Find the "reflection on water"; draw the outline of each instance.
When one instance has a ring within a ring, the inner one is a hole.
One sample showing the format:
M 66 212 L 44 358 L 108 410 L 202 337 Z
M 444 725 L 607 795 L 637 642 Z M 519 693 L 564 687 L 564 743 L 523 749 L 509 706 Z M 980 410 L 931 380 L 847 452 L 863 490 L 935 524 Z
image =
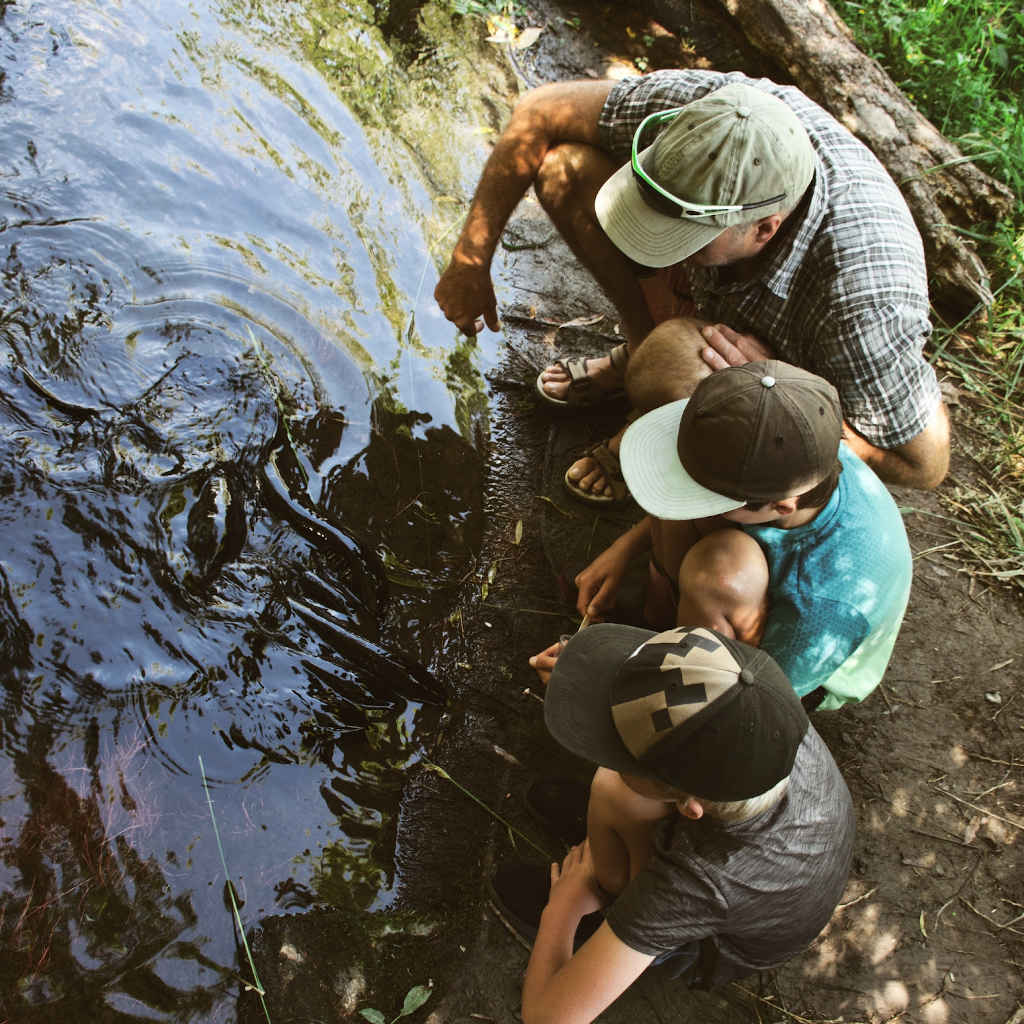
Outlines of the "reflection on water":
M 392 55 L 369 7 L 315 2 L 27 0 L 0 12 L 0 279 L 0 657 L 4 666 L 0 732 L 0 937 L 0 1015 L 22 1021 L 231 1019 L 241 965 L 196 760 L 201 754 L 244 918 L 326 904 L 349 912 L 358 931 L 402 891 L 395 856 L 405 775 L 429 742 L 445 701 L 449 605 L 480 544 L 481 439 L 487 427 L 479 373 L 490 354 L 455 338 L 433 308 L 431 245 L 459 211 L 444 195 L 465 189 L 467 141 L 452 136 L 436 66 L 445 53 Z M 421 25 L 444 18 L 426 6 Z

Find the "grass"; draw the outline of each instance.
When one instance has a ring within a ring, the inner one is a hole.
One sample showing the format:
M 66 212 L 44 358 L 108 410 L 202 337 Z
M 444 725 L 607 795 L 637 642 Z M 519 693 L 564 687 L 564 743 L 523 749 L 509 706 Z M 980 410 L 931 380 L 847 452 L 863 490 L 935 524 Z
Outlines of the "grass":
M 1024 97 L 1024 12 L 1019 3 L 996 0 L 874 0 L 870 3 L 837 0 L 835 7 L 853 31 L 860 47 L 880 62 L 920 111 L 989 173 L 1008 184 L 1017 196 L 1016 209 L 1004 223 L 973 225 L 969 232 L 992 275 L 996 299 L 992 306 L 955 325 L 936 320 L 932 357 L 939 370 L 955 380 L 965 400 L 957 420 L 959 440 L 978 470 L 967 479 L 953 475 L 939 494 L 949 512 L 967 571 L 1005 583 L 1024 593 Z

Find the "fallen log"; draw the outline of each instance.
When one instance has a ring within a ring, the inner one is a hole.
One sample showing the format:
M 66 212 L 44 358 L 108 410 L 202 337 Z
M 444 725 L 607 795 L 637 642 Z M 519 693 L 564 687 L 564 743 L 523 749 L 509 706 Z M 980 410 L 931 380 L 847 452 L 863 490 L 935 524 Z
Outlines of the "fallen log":
M 826 0 L 717 0 L 758 50 L 778 65 L 804 93 L 824 107 L 875 153 L 901 188 L 924 240 L 933 306 L 957 320 L 993 301 L 988 274 L 971 241 L 957 231 L 957 227 L 971 229 L 1008 215 L 1013 205 L 1012 191 L 982 171 L 921 115 L 876 61 L 864 54 L 855 44 L 850 31 Z M 673 32 L 690 18 L 690 0 L 654 0 L 650 9 Z

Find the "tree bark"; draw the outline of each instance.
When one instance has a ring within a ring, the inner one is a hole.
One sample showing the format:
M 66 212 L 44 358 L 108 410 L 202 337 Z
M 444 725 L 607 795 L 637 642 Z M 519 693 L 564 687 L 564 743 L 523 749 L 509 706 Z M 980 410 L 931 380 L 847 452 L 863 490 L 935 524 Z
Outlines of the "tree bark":
M 1014 197 L 1008 188 L 984 173 L 915 109 L 878 63 L 858 49 L 847 26 L 825 0 L 718 0 L 754 46 L 776 62 L 802 91 L 825 108 L 875 153 L 901 188 L 923 238 L 930 277 L 931 300 L 939 310 L 958 319 L 993 300 L 988 275 L 970 240 L 957 233 L 956 226 L 971 229 L 1009 214 Z M 666 16 L 675 6 L 682 16 L 682 0 L 654 0 Z

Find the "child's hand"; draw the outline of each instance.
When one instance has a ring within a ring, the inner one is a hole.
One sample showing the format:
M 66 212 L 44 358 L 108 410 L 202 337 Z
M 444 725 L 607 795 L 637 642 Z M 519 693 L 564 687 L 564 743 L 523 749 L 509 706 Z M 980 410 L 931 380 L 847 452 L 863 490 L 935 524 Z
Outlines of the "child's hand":
M 529 658 L 529 665 L 535 669 L 542 684 L 547 685 L 549 678 L 564 644 L 561 638 L 544 650 Z
M 594 864 L 589 845 L 589 839 L 571 849 L 564 859 L 560 868 L 557 862 L 551 864 L 551 886 L 549 901 L 562 900 L 582 917 L 603 907 L 605 903 L 605 895 L 597 880 Z
M 618 588 L 629 566 L 629 554 L 621 550 L 613 544 L 598 556 L 583 570 L 576 576 L 574 581 L 578 589 L 577 612 L 591 621 L 602 621 L 602 613 L 614 607 Z

